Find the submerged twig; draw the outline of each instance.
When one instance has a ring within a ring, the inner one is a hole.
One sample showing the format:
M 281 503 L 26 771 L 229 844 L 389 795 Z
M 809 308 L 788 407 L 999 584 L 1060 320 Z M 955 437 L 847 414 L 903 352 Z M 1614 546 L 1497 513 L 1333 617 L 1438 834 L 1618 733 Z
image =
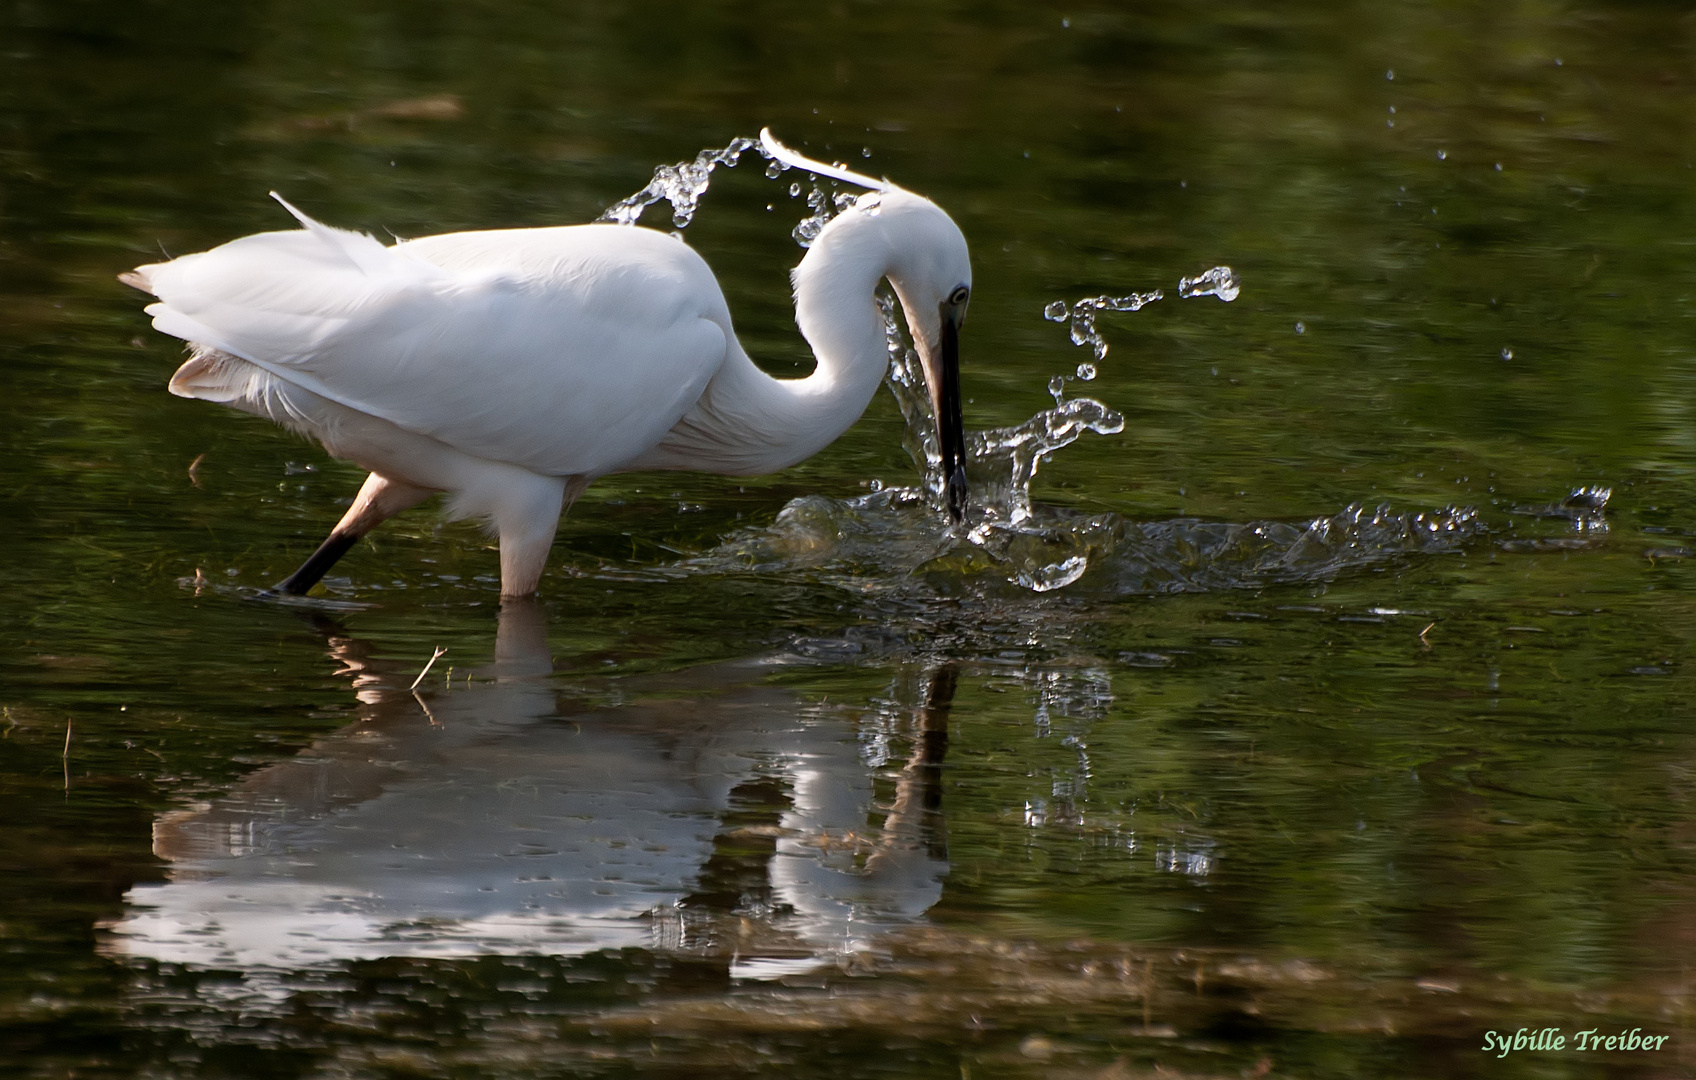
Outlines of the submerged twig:
M 409 691 L 414 691 L 431 669 L 433 665 L 448 649 L 441 647 L 436 647 L 432 656 L 426 663 L 414 681 L 409 687 Z

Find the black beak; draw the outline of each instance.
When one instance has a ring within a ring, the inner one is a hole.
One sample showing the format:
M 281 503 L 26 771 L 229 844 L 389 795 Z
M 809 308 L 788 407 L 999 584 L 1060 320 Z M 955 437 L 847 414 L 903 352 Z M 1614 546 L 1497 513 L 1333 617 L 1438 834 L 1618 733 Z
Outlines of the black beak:
M 945 484 L 945 498 L 951 518 L 956 524 L 963 521 L 968 499 L 958 351 L 958 328 L 954 315 L 946 310 L 941 314 L 940 385 L 936 387 L 934 400 Z

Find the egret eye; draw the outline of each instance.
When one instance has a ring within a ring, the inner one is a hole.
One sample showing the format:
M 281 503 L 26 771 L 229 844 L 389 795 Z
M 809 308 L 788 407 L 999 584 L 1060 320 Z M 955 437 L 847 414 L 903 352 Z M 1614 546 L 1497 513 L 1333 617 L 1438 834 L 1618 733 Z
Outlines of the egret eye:
M 951 305 L 958 306 L 962 305 L 967 301 L 969 294 L 969 290 L 965 285 L 958 286 L 950 295 L 948 301 Z

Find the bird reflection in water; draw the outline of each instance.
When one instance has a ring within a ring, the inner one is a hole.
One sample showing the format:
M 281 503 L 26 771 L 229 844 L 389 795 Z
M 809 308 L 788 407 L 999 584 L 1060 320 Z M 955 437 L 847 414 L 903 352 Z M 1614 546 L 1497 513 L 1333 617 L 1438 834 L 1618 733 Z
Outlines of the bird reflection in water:
M 172 864 L 167 883 L 133 888 L 126 915 L 109 928 L 109 953 L 218 969 L 293 968 L 390 956 L 453 957 L 481 954 L 575 955 L 627 946 L 723 957 L 733 977 L 773 976 L 813 969 L 862 948 L 881 932 L 917 920 L 938 900 L 948 870 L 939 784 L 956 673 L 946 666 L 927 672 L 916 708 L 913 748 L 886 810 L 874 804 L 874 768 L 864 762 L 854 724 L 768 681 L 785 658 L 730 663 L 620 683 L 616 705 L 576 706 L 556 693 L 543 613 L 532 601 L 508 600 L 502 606 L 493 665 L 415 696 L 406 676 L 371 658 L 369 645 L 335 631 L 329 650 L 355 685 L 360 718 L 286 761 L 264 768 L 211 804 L 165 815 L 155 825 L 155 852 Z

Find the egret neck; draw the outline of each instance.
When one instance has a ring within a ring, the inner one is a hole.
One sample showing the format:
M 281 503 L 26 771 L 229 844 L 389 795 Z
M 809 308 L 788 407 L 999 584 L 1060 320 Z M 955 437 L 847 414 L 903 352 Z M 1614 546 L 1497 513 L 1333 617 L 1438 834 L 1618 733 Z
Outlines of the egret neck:
M 816 370 L 805 378 L 777 379 L 760 370 L 733 337 L 724 363 L 696 405 L 662 441 L 629 468 L 704 468 L 737 475 L 763 474 L 790 466 L 825 448 L 858 420 L 879 388 L 890 359 L 876 289 L 886 277 L 894 287 L 923 364 L 938 422 L 951 512 L 958 521 L 966 503 L 956 334 L 971 279 L 964 238 L 949 217 L 929 200 L 897 188 L 862 197 L 857 205 L 831 219 L 793 273 L 797 324 L 815 354 Z

